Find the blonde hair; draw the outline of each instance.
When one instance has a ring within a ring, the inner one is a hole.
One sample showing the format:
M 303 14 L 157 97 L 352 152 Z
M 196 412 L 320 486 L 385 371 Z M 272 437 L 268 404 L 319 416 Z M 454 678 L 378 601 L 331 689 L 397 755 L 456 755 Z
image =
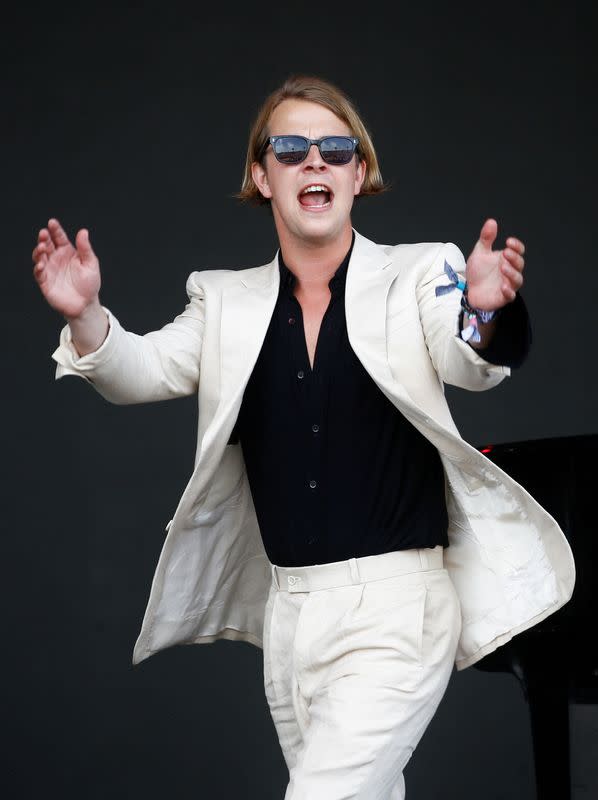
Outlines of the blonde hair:
M 238 199 L 259 205 L 270 204 L 270 200 L 262 195 L 252 177 L 251 167 L 254 162 L 263 162 L 269 135 L 269 120 L 275 108 L 287 99 L 301 99 L 317 103 L 329 109 L 350 128 L 351 134 L 359 139 L 356 154 L 359 159 L 366 161 L 366 174 L 359 196 L 379 194 L 390 188 L 383 181 L 374 147 L 371 138 L 352 101 L 339 89 L 328 81 L 314 76 L 302 75 L 293 75 L 286 80 L 283 85 L 271 93 L 266 99 L 258 112 L 250 132 L 241 191 L 235 195 Z

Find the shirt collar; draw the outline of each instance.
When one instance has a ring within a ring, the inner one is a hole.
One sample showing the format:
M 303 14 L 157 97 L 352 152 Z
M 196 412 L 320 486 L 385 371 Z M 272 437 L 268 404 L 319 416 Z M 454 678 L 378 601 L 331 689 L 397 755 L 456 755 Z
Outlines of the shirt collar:
M 351 245 L 343 260 L 330 280 L 328 286 L 333 294 L 343 290 L 345 285 L 348 266 L 355 240 L 355 232 L 353 231 Z M 290 271 L 284 262 L 281 251 L 279 250 L 278 257 L 278 261 L 280 277 L 280 283 L 279 294 L 284 291 L 292 293 L 296 280 L 294 273 Z

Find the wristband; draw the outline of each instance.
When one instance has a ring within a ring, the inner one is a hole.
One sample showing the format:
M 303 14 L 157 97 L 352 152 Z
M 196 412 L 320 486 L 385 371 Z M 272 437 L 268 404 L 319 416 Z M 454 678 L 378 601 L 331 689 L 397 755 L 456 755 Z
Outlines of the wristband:
M 470 305 L 468 298 L 468 288 L 466 284 L 461 297 L 461 306 L 469 320 L 469 325 L 461 331 L 461 338 L 467 341 L 471 338 L 472 341 L 477 342 L 481 341 L 481 338 L 478 327 L 478 322 L 487 323 L 496 317 L 500 311 L 500 309 L 488 311 L 476 308 Z
M 466 284 L 463 290 L 461 301 L 461 307 L 470 315 L 476 316 L 482 323 L 486 323 L 492 320 L 496 316 L 500 309 L 488 311 L 476 308 L 470 305 L 468 298 L 468 286 Z
M 478 329 L 478 320 L 485 324 L 497 316 L 500 309 L 488 311 L 476 308 L 470 305 L 468 299 L 468 287 L 466 281 L 461 280 L 459 276 L 445 260 L 444 266 L 444 270 L 451 282 L 450 284 L 437 286 L 435 290 L 436 297 L 448 293 L 456 288 L 462 291 L 460 304 L 469 321 L 469 325 L 465 328 L 461 330 L 460 335 L 463 340 L 477 342 L 481 341 L 481 337 Z

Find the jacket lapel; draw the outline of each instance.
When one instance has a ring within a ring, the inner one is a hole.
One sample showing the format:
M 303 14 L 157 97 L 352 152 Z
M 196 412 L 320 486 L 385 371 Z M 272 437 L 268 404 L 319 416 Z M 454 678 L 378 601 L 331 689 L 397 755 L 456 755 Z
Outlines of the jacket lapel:
M 215 417 L 228 414 L 235 410 L 233 424 L 236 420 L 245 388 L 258 357 L 271 319 L 278 295 L 280 279 L 277 254 L 269 264 L 256 270 L 244 271 L 239 274 L 239 281 L 223 291 L 221 321 L 220 373 L 221 377 L 220 395 L 221 401 Z
M 387 255 L 384 249 L 356 232 L 356 237 L 353 252 L 348 268 L 345 290 L 345 308 L 348 337 L 352 348 L 367 371 L 392 402 L 415 407 L 406 389 L 396 381 L 392 374 L 387 356 L 386 320 L 389 291 L 400 270 L 399 264 Z
M 227 415 L 234 410 L 236 418 L 244 390 L 260 352 L 277 299 L 280 279 L 277 254 L 270 263 L 256 270 L 242 271 L 236 284 L 224 290 L 222 299 L 220 365 L 221 384 L 220 389 L 221 403 L 215 416 Z M 345 307 L 349 340 L 355 352 L 375 379 L 396 390 L 396 382 L 392 376 L 386 355 L 386 311 L 389 288 L 399 272 L 395 269 L 384 271 L 393 262 L 381 247 L 355 232 L 355 242 L 348 267 L 345 291 Z
M 220 402 L 202 444 L 202 460 L 210 460 L 207 451 L 213 446 L 228 441 L 238 415 L 244 391 L 261 349 L 277 299 L 280 281 L 277 252 L 272 261 L 260 268 L 240 271 L 237 282 L 223 290 L 222 301 L 220 341 Z M 413 401 L 405 387 L 393 377 L 387 357 L 386 327 L 387 307 L 389 291 L 400 270 L 400 263 L 389 256 L 384 249 L 355 231 L 355 241 L 348 267 L 345 291 L 345 307 L 348 337 L 352 348 L 370 375 L 390 400 L 421 430 L 429 433 L 429 419 Z

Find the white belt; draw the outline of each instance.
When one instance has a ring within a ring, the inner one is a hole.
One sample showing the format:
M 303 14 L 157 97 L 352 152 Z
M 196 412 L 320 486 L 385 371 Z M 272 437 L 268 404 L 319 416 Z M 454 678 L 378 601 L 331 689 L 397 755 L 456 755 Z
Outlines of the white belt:
M 443 548 L 441 544 L 433 548 L 415 548 L 335 562 L 295 567 L 284 567 L 271 564 L 273 585 L 279 590 L 293 592 L 305 592 L 361 583 L 409 573 L 443 568 Z

